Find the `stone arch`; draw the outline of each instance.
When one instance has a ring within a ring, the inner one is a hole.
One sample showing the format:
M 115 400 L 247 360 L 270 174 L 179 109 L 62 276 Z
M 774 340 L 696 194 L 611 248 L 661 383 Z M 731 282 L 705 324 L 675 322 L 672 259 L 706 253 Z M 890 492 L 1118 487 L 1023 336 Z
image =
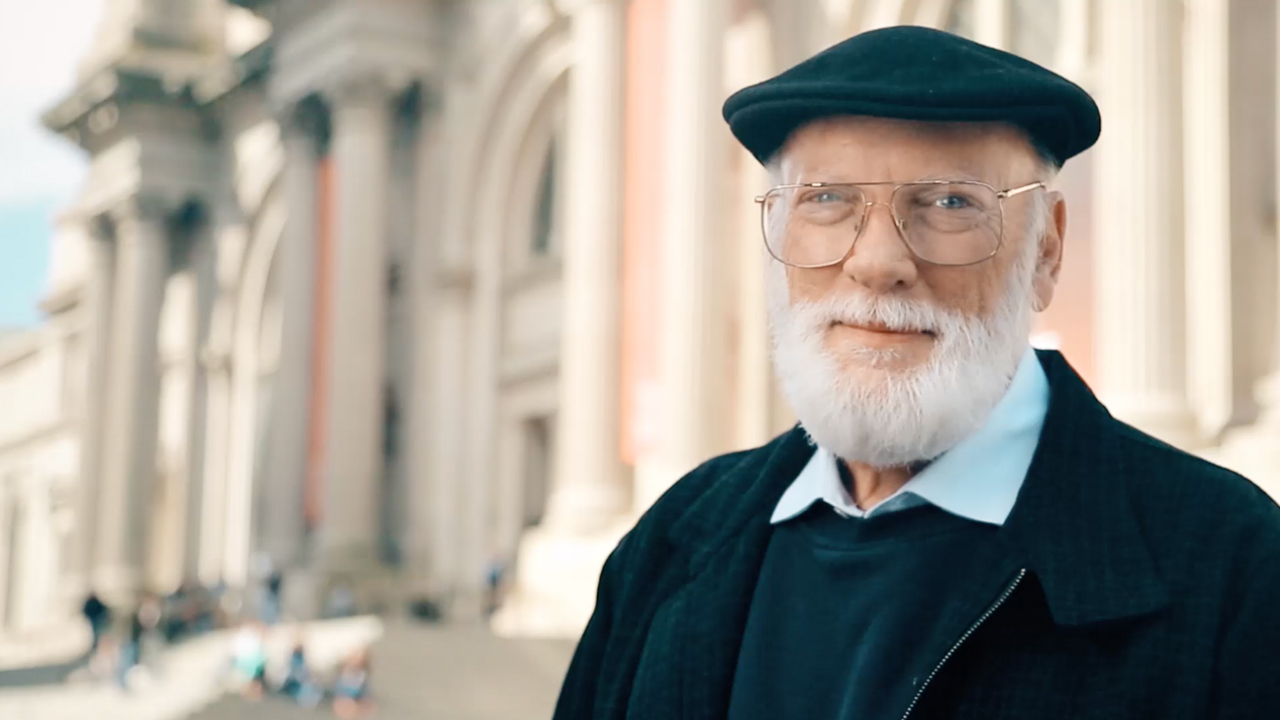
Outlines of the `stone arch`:
M 469 296 L 468 378 L 466 439 L 462 462 L 462 476 L 466 478 L 459 533 L 462 549 L 457 575 L 465 588 L 479 587 L 488 553 L 495 508 L 494 479 L 499 470 L 494 455 L 499 398 L 498 390 L 502 297 L 513 223 L 530 219 L 514 211 L 494 212 L 494 207 L 506 208 L 522 183 L 534 187 L 544 153 L 533 151 L 538 120 L 546 117 L 572 63 L 572 49 L 566 20 L 547 11 L 522 23 L 521 34 L 481 80 L 478 101 L 467 115 L 482 118 L 475 131 L 466 134 L 466 147 L 460 154 L 459 181 L 445 263 L 465 261 L 471 281 Z
M 262 394 L 265 353 L 264 322 L 271 318 L 271 280 L 286 219 L 284 203 L 278 176 L 268 191 L 250 224 L 249 239 L 234 299 L 234 319 L 230 339 L 230 411 L 227 425 L 229 432 L 221 527 L 222 577 L 234 586 L 248 580 L 253 536 L 255 481 L 259 464 L 256 460 L 261 449 L 258 436 L 265 402 Z
M 507 206 L 503 264 L 508 271 L 521 269 L 528 266 L 534 255 L 533 248 L 540 213 L 539 202 L 545 190 L 555 197 L 548 229 L 550 244 L 546 257 L 554 257 L 559 253 L 555 243 L 557 231 L 563 226 L 561 208 L 563 194 L 555 191 L 556 177 L 565 166 L 563 128 L 564 104 L 567 76 L 561 75 L 547 90 L 540 104 L 528 120 L 523 140 L 513 159 L 506 196 L 514 202 Z
M 444 246 L 439 259 L 447 270 L 457 271 L 462 267 L 472 267 L 479 250 L 472 241 L 477 222 L 485 217 L 484 209 L 476 209 L 477 186 L 497 151 L 490 144 L 503 133 L 502 129 L 513 124 L 504 109 L 515 105 L 514 95 L 533 78 L 545 72 L 539 69 L 548 55 L 562 54 L 560 75 L 567 71 L 569 60 L 568 21 L 544 7 L 537 11 L 530 11 L 518 29 L 516 37 L 509 39 L 483 67 L 487 70 L 476 82 L 476 90 L 468 96 L 461 88 L 452 88 L 453 95 L 459 98 L 448 120 L 449 129 L 460 141 L 452 160 L 455 182 L 451 183 L 452 205 L 444 232 Z
M 517 361 L 523 369 L 515 379 L 502 371 L 493 380 L 498 389 L 492 435 L 500 451 L 491 469 L 495 491 L 489 521 L 491 550 L 506 557 L 514 557 L 520 536 L 527 526 L 527 518 L 540 518 L 545 509 L 550 485 L 550 453 L 541 454 L 533 446 L 541 432 L 543 441 L 550 439 L 558 402 L 555 388 L 559 371 L 559 304 L 562 264 L 559 231 L 563 226 L 565 193 L 556 191 L 556 185 L 563 187 L 563 169 L 567 164 L 563 131 L 567 75 L 562 73 L 545 89 L 524 124 L 519 146 L 513 155 L 504 205 L 507 209 L 500 233 L 503 243 L 501 301 L 498 311 L 503 367 Z M 535 246 L 540 230 L 549 246 L 540 252 Z M 529 358 L 543 358 L 542 363 L 528 364 Z

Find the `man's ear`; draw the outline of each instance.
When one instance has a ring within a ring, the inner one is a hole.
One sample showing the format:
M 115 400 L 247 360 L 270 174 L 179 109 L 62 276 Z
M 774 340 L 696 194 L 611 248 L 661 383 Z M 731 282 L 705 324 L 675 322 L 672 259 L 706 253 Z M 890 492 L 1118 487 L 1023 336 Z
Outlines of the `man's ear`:
M 1034 305 L 1037 312 L 1045 310 L 1052 300 L 1061 269 L 1067 223 L 1067 213 L 1065 200 L 1060 192 L 1046 190 L 1050 216 L 1044 226 L 1045 230 L 1042 237 L 1028 239 L 1034 242 L 1038 240 L 1039 244 L 1033 285 Z

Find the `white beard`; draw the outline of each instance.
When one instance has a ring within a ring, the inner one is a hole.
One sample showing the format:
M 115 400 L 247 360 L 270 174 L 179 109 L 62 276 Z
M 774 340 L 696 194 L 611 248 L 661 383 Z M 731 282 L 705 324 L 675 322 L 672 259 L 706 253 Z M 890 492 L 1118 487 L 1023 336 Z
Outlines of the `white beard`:
M 767 291 L 775 368 L 790 404 L 811 440 L 842 459 L 884 468 L 932 460 L 978 430 L 1001 399 L 1027 347 L 1034 314 L 1032 288 L 1040 234 L 1032 232 L 1020 257 L 1015 261 L 1005 293 L 988 317 L 972 317 L 924 303 L 893 296 L 851 295 L 791 305 L 784 266 L 773 260 L 768 272 Z M 833 322 L 884 325 L 897 330 L 929 330 L 935 335 L 931 358 L 917 367 L 895 371 L 896 351 L 846 345 L 837 352 L 824 346 L 825 335 Z

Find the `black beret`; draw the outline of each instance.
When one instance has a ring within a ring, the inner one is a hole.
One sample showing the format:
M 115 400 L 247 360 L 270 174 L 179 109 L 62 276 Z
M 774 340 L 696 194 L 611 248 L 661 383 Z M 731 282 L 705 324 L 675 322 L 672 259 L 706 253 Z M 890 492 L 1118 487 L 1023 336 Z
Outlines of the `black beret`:
M 1094 144 L 1100 133 L 1101 118 L 1096 103 L 1083 89 L 1063 77 L 1021 57 L 980 44 L 946 32 L 915 26 L 898 26 L 861 33 L 827 49 L 775 77 L 736 92 L 724 103 L 723 114 L 737 139 L 762 163 L 768 162 L 798 127 L 818 118 L 839 115 L 856 115 L 927 121 L 980 121 L 1009 123 L 1025 131 L 1037 149 L 1059 165 Z

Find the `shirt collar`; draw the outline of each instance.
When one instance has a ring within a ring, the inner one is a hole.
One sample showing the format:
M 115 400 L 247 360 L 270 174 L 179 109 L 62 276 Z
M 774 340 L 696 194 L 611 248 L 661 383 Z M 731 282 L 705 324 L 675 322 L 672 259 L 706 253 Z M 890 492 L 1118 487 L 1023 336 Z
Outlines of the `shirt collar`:
M 933 461 L 892 496 L 866 512 L 858 508 L 841 481 L 834 454 L 820 447 L 779 500 L 771 519 L 776 524 L 795 518 L 816 502 L 824 501 L 844 514 L 861 517 L 908 507 L 924 501 L 956 515 L 987 524 L 1002 525 L 1013 508 L 1035 451 L 1048 408 L 1050 390 L 1047 378 L 1033 349 L 1028 348 L 1020 362 L 1008 389 L 979 430 Z

